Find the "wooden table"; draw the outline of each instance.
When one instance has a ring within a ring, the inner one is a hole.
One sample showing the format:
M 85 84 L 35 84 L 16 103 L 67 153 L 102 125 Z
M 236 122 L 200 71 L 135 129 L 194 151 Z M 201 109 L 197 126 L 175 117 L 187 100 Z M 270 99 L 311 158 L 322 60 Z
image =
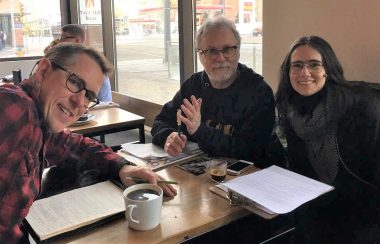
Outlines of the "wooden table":
M 162 211 L 161 222 L 159 226 L 152 230 L 144 231 L 136 231 L 129 228 L 127 222 L 124 218 L 99 226 L 78 234 L 54 241 L 57 243 L 66 243 L 70 242 L 81 243 L 156 243 L 177 243 L 228 224 L 251 213 L 239 206 L 231 206 L 227 200 L 209 191 L 209 187 L 215 184 L 206 174 L 196 176 L 186 172 L 173 165 L 168 168 L 157 173 L 168 179 L 179 181 L 179 184 L 175 186 L 178 191 L 178 195 L 172 199 L 165 199 L 163 204 Z
M 78 125 L 73 125 L 67 128 L 71 130 L 71 131 L 82 134 L 89 137 L 100 136 L 103 143 L 104 143 L 104 135 L 107 134 L 129 130 L 134 129 L 139 129 L 139 143 L 145 143 L 145 139 L 144 128 L 145 118 L 135 114 L 129 112 L 117 107 L 111 107 L 109 108 L 105 108 L 94 110 L 90 110 L 90 113 L 95 115 L 97 117 L 95 119 L 84 124 Z

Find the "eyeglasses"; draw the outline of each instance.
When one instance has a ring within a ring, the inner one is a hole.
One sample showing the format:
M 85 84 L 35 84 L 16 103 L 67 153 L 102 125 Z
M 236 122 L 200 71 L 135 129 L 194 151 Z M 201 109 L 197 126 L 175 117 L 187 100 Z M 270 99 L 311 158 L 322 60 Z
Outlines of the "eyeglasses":
M 74 36 L 60 36 L 59 40 L 62 41 L 66 39 L 73 39 L 77 37 Z
M 238 47 L 236 46 L 229 46 L 222 49 L 212 49 L 214 48 L 203 50 L 199 49 L 199 51 L 200 55 L 204 55 L 205 57 L 213 59 L 217 57 L 219 53 L 222 53 L 225 59 L 226 58 L 231 58 L 235 56 L 237 51 L 236 51 Z
M 69 91 L 73 93 L 78 93 L 82 91 L 83 90 L 85 90 L 85 107 L 87 108 L 91 108 L 100 103 L 100 102 L 97 98 L 95 93 L 85 88 L 85 82 L 74 73 L 73 73 L 69 71 L 65 68 L 53 62 L 51 62 L 52 66 L 56 68 L 60 69 L 68 73 L 69 75 L 66 80 L 66 86 Z
M 295 74 L 297 74 L 301 73 L 305 65 L 308 68 L 309 72 L 313 74 L 317 74 L 321 72 L 323 70 L 323 66 L 321 61 L 311 61 L 309 62 L 304 63 L 302 62 L 295 62 L 291 64 L 290 69 L 290 73 Z

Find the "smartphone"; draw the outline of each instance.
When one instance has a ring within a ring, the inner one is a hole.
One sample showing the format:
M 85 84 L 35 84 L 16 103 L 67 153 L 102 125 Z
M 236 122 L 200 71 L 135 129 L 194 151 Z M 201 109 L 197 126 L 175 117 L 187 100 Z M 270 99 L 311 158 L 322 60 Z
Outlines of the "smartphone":
M 227 173 L 231 175 L 238 175 L 249 169 L 253 166 L 254 166 L 254 163 L 252 162 L 247 161 L 243 160 L 238 160 L 227 167 Z

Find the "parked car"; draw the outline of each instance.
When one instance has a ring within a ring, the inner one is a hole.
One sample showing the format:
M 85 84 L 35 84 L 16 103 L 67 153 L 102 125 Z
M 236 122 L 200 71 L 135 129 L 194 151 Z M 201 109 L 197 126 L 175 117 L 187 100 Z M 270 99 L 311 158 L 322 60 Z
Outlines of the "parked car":
M 253 36 L 262 36 L 262 22 L 256 22 L 254 25 L 252 32 Z

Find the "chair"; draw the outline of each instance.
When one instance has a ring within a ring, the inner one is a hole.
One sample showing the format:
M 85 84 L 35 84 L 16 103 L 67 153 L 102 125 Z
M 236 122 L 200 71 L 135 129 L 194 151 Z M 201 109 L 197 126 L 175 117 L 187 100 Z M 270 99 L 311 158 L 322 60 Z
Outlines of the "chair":
M 352 87 L 357 91 L 365 94 L 369 93 L 380 99 L 380 83 L 369 82 L 363 81 L 350 81 L 348 84 Z

